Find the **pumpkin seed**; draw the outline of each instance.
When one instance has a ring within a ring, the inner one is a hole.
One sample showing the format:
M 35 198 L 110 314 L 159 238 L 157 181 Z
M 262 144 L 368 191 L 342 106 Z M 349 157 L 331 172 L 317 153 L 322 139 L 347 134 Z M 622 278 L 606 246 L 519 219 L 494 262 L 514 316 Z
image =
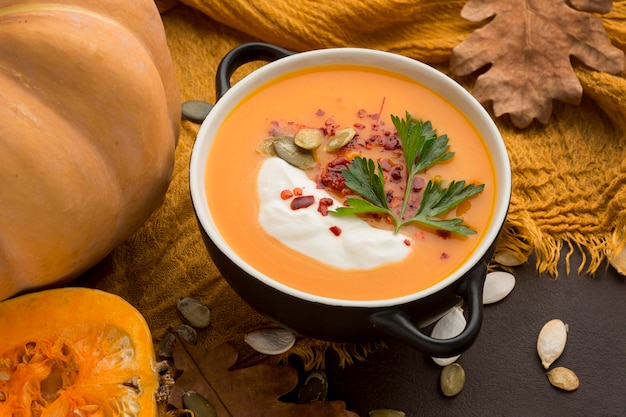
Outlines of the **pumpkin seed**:
M 303 128 L 298 131 L 295 135 L 294 139 L 294 143 L 298 146 L 304 149 L 310 150 L 318 148 L 321 145 L 323 138 L 322 132 L 318 129 L 308 128 Z
M 371 417 L 403 417 L 407 415 L 404 412 L 391 409 L 379 409 L 371 411 L 367 414 Z
M 566 391 L 573 391 L 577 389 L 580 384 L 579 379 L 575 373 L 571 370 L 567 368 L 563 367 L 557 367 L 547 372 L 547 376 L 551 384 L 556 387 L 562 389 Z
M 336 132 L 336 134 L 330 138 L 325 147 L 326 151 L 330 152 L 334 152 L 338 150 L 348 144 L 353 139 L 356 134 L 356 130 L 351 127 L 347 127 Z
M 483 290 L 483 304 L 490 304 L 498 302 L 510 294 L 514 287 L 516 282 L 515 277 L 510 273 L 502 271 L 495 271 L 487 274 L 486 277 Z
M 528 258 L 522 255 L 515 255 L 511 253 L 503 252 L 497 253 L 494 257 L 494 261 L 500 265 L 512 267 L 521 265 L 527 262 Z
M 280 328 L 273 328 L 267 329 L 256 330 L 246 334 L 244 338 L 245 342 L 258 352 L 263 354 L 272 355 L 280 354 L 288 351 L 295 343 L 296 339 L 295 335 L 292 331 Z
M 277 137 L 271 136 L 267 138 L 257 147 L 257 152 L 263 154 L 270 156 L 276 156 L 276 154 L 273 147 L 273 144 Z
M 213 105 L 207 102 L 199 101 L 187 101 L 181 104 L 181 112 L 183 117 L 188 120 L 197 124 L 201 124 L 208 115 L 210 111 L 213 107 Z
M 186 297 L 179 300 L 177 304 L 178 311 L 182 319 L 189 325 L 195 328 L 199 328 L 199 329 L 208 327 L 210 320 L 210 311 L 208 307 L 198 300 L 190 297 Z
M 440 387 L 443 394 L 449 397 L 454 396 L 460 393 L 464 386 L 466 378 L 465 372 L 462 366 L 457 363 L 452 363 L 452 364 L 445 366 L 442 370 L 440 377 Z
M 305 170 L 313 168 L 315 165 L 315 161 L 311 152 L 296 145 L 293 137 L 287 136 L 279 136 L 273 143 L 273 148 L 276 153 L 276 155 L 290 164 L 300 169 Z
M 446 313 L 435 325 L 431 333 L 431 337 L 437 339 L 449 339 L 458 335 L 466 328 L 466 320 L 463 314 L 463 310 L 460 306 L 456 306 Z M 433 361 L 440 366 L 445 366 L 451 364 L 457 360 L 462 355 L 457 355 L 449 358 L 442 358 L 432 357 Z
M 192 345 L 196 345 L 198 338 L 196 330 L 192 327 L 186 324 L 182 324 L 173 329 L 176 334 L 180 337 L 186 342 Z
M 217 417 L 217 412 L 214 406 L 203 396 L 194 391 L 185 391 L 182 396 L 183 406 L 188 409 L 192 411 L 195 417 Z
M 553 362 L 560 357 L 565 347 L 567 338 L 568 326 L 559 319 L 554 319 L 547 322 L 542 328 L 539 334 L 537 344 L 537 352 L 545 369 L 548 369 Z
M 176 337 L 170 332 L 166 332 L 165 334 L 159 343 L 158 347 L 157 352 L 159 356 L 165 358 L 169 358 L 173 357 L 173 347 L 176 341 Z
M 328 390 L 328 383 L 326 373 L 322 371 L 310 371 L 307 375 L 299 389 L 297 401 L 300 404 L 307 404 L 316 401 L 325 401 Z

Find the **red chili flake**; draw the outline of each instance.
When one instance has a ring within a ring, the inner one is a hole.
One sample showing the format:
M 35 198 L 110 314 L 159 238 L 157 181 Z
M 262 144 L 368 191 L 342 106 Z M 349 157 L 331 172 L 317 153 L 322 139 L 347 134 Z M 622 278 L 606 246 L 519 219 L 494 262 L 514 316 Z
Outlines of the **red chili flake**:
M 442 254 L 441 252 L 440 259 L 445 260 L 443 259 L 447 259 L 451 256 L 445 252 L 444 252 Z
M 437 229 L 436 232 L 436 234 L 440 237 L 444 239 L 446 239 L 450 238 L 451 234 L 451 232 L 446 230 Z
M 292 210 L 296 210 L 309 207 L 310 206 L 314 204 L 315 200 L 314 196 L 310 195 L 306 196 L 299 196 L 294 198 L 291 202 L 291 208 Z
M 293 195 L 292 191 L 287 189 L 281 191 L 280 196 L 282 200 L 286 200 L 292 197 Z
M 357 112 L 357 117 L 361 118 L 365 118 L 367 115 L 367 111 L 364 109 L 359 109 Z
M 322 116 L 325 115 L 325 111 L 321 109 L 318 109 L 316 113 L 314 113 L 318 116 Z
M 300 196 L 304 193 L 303 192 L 302 188 L 298 187 L 295 187 L 293 190 L 293 195 Z
M 366 126 L 364 124 L 360 123 L 355 123 L 354 122 L 353 127 L 358 130 L 362 130 L 366 128 Z
M 407 246 L 411 246 L 411 242 L 412 243 L 410 239 L 406 239 L 402 242 Z
M 342 231 L 338 226 L 332 226 L 328 229 L 336 236 L 340 236 L 340 235 Z
M 326 118 L 325 124 L 326 126 L 330 126 L 334 124 L 335 122 L 333 118 L 328 118 L 327 120 Z
M 334 202 L 331 198 L 324 197 L 326 198 L 321 198 L 318 205 L 318 212 L 320 212 L 322 216 L 327 216 L 328 214 L 328 207 L 332 206 Z

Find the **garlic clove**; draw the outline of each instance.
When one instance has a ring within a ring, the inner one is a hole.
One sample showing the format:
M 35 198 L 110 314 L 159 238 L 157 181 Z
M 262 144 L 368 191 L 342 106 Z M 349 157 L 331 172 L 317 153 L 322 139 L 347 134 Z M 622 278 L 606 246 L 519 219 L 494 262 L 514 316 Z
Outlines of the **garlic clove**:
M 503 299 L 511 293 L 516 283 L 515 277 L 511 274 L 503 271 L 495 271 L 487 274 L 486 277 L 483 290 L 483 304 L 490 304 L 495 303 Z
M 244 341 L 259 353 L 270 355 L 276 355 L 286 352 L 294 346 L 296 339 L 295 334 L 290 330 L 279 328 L 271 328 L 252 331 L 244 336 Z
M 437 339 L 449 339 L 458 335 L 466 328 L 466 320 L 463 314 L 463 309 L 459 306 L 455 306 L 436 323 L 431 333 L 431 337 Z M 455 362 L 461 355 L 457 355 L 449 358 L 442 358 L 432 357 L 433 361 L 440 366 L 446 366 Z
M 548 369 L 553 362 L 560 357 L 565 347 L 567 339 L 568 326 L 559 319 L 554 319 L 547 322 L 540 331 L 537 343 L 537 352 L 545 369 Z

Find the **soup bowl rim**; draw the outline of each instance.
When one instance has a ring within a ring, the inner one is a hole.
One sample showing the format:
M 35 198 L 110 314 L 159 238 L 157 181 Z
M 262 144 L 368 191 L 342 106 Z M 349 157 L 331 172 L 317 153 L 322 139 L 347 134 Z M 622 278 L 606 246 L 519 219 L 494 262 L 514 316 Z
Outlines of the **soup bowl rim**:
M 316 303 L 336 306 L 381 308 L 409 303 L 432 295 L 461 279 L 478 264 L 497 239 L 507 214 L 511 190 L 511 171 L 506 148 L 499 131 L 488 112 L 468 91 L 451 78 L 431 66 L 411 58 L 389 52 L 363 48 L 331 48 L 302 52 L 274 61 L 255 70 L 232 86 L 217 102 L 201 125 L 192 149 L 189 170 L 190 190 L 195 213 L 200 226 L 215 246 L 252 279 L 256 279 L 281 292 L 294 297 Z M 489 224 L 478 245 L 461 265 L 445 278 L 422 290 L 397 297 L 373 300 L 356 300 L 321 296 L 293 288 L 260 272 L 239 256 L 223 238 L 210 213 L 206 196 L 205 175 L 208 154 L 214 137 L 220 127 L 221 121 L 233 111 L 237 104 L 258 88 L 282 75 L 306 68 L 338 64 L 354 64 L 377 68 L 408 76 L 445 98 L 470 120 L 487 143 L 495 167 L 497 187 L 495 207 Z

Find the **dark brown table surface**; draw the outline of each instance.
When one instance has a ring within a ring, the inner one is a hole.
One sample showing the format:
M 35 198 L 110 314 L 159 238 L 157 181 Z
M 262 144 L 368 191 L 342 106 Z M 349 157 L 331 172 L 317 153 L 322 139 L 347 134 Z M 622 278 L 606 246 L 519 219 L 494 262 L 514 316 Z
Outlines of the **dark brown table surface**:
M 514 270 L 517 280 L 513 293 L 499 303 L 485 306 L 484 322 L 477 342 L 457 360 L 466 371 L 467 379 L 463 391 L 456 397 L 446 398 L 439 390 L 440 367 L 428 357 L 396 341 L 388 341 L 388 348 L 373 353 L 366 362 L 360 362 L 340 370 L 331 356 L 328 361 L 329 399 L 345 400 L 349 409 L 364 417 L 373 409 L 390 408 L 405 412 L 409 416 L 626 416 L 626 283 L 624 277 L 603 265 L 593 277 L 576 273 L 581 258 L 573 256 L 572 271 L 568 277 L 562 266 L 558 279 L 536 273 L 533 259 L 527 264 Z M 564 353 L 553 365 L 571 368 L 581 380 L 577 391 L 566 392 L 551 386 L 536 353 L 537 336 L 544 323 L 557 317 L 569 325 L 568 338 Z

